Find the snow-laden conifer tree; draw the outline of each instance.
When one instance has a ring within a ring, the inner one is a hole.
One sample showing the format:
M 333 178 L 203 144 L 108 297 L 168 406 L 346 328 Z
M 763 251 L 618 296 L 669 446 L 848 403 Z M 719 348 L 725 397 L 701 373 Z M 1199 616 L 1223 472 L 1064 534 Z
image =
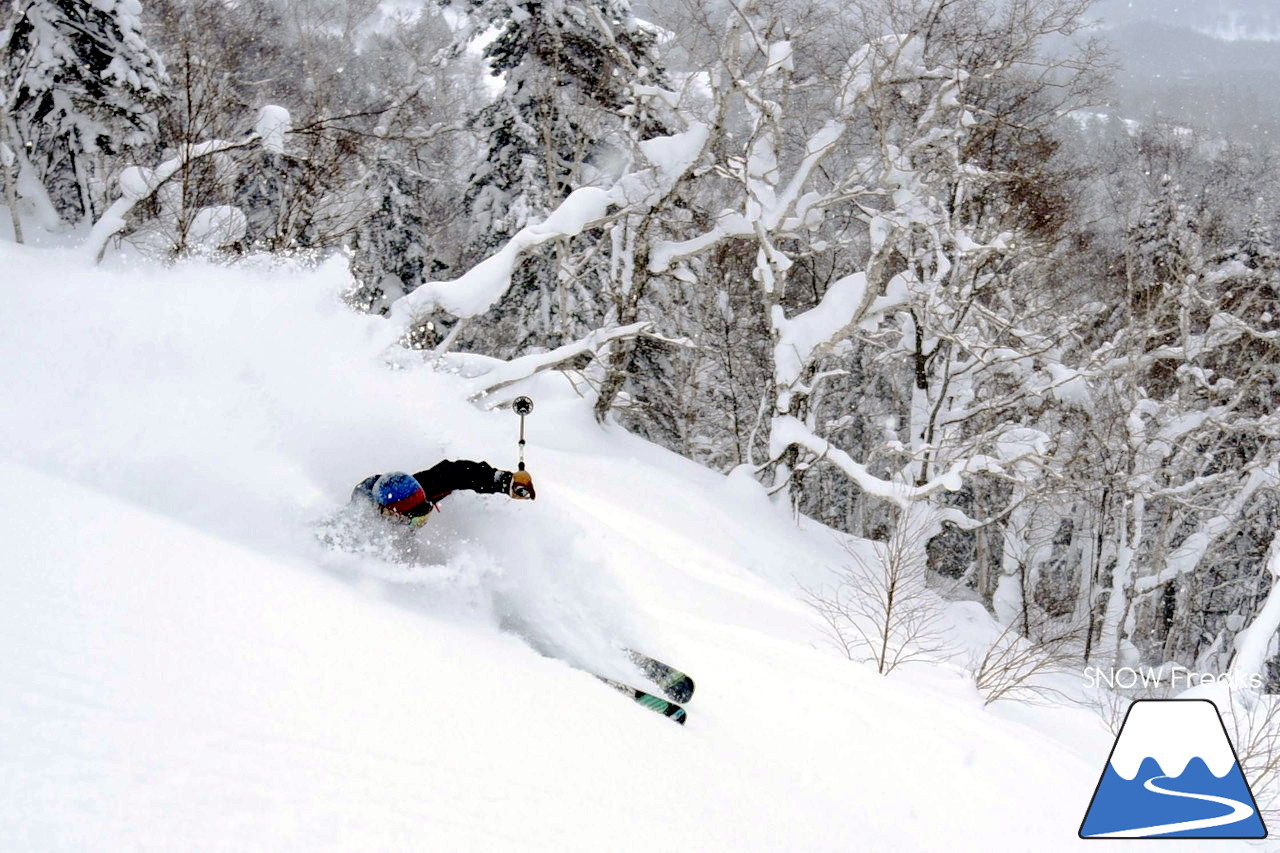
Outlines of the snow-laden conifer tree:
M 423 283 L 433 254 L 428 240 L 433 227 L 424 209 L 431 194 L 426 180 L 415 170 L 388 157 L 380 157 L 366 179 L 366 193 L 374 208 L 356 229 L 352 243 L 352 273 L 359 286 L 350 298 L 363 311 L 382 312 L 390 302 Z
M 462 239 L 468 232 L 467 218 L 459 210 L 474 152 L 466 131 L 466 119 L 489 100 L 475 84 L 485 73 L 480 58 L 462 54 L 446 64 L 432 61 L 455 38 L 440 10 L 429 7 L 370 38 L 360 57 L 368 67 L 365 77 L 370 89 L 384 93 L 372 132 L 371 150 L 362 160 L 363 176 L 359 184 L 361 218 L 351 235 L 351 269 L 357 285 L 349 296 L 351 303 L 366 311 L 383 312 L 392 301 L 453 266 L 463 250 Z
M 475 263 L 528 224 L 542 219 L 576 187 L 609 182 L 629 165 L 633 143 L 657 133 L 662 126 L 634 95 L 634 84 L 661 84 L 653 31 L 637 20 L 626 0 L 466 0 L 470 25 L 459 41 L 496 27 L 499 35 L 483 51 L 492 74 L 504 77 L 502 92 L 474 116 L 472 123 L 482 146 L 465 195 L 466 209 L 473 220 L 468 254 Z M 497 327 L 489 336 L 502 352 L 515 352 L 525 345 L 560 342 L 600 320 L 595 294 L 601 288 L 600 267 L 608 258 L 581 259 L 593 249 L 588 239 L 573 246 L 566 239 L 545 248 L 524 262 L 514 287 L 498 310 Z
M 473 120 L 486 151 L 471 177 L 466 202 L 475 219 L 476 237 L 481 248 L 492 249 L 532 220 L 543 217 L 576 186 L 597 171 L 617 171 L 620 164 L 609 159 L 626 156 L 624 139 L 616 138 L 624 112 L 632 114 L 642 139 L 652 135 L 657 126 L 647 114 L 636 116 L 630 88 L 639 78 L 658 83 L 653 34 L 636 20 L 625 0 L 471 0 L 467 4 L 473 27 L 479 31 L 496 26 L 500 33 L 483 51 L 492 74 L 504 76 L 503 90 Z
M 94 214 L 105 173 L 97 155 L 110 155 L 142 147 L 153 140 L 156 128 L 152 110 L 165 91 L 166 78 L 162 60 L 147 46 L 140 29 L 141 4 L 136 0 L 32 0 L 19 4 L 21 12 L 8 35 L 2 70 L 14 137 L 26 147 L 26 155 L 62 217 L 75 221 Z

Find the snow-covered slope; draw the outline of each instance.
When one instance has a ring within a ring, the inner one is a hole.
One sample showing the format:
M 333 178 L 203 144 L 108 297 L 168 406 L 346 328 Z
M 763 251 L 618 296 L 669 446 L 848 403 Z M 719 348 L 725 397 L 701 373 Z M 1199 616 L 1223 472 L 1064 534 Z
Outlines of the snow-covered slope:
M 423 468 L 444 455 L 514 463 L 514 416 L 465 403 L 466 382 L 403 356 L 385 363 L 385 321 L 352 315 L 339 304 L 340 264 L 305 272 L 276 267 L 190 265 L 88 271 L 63 255 L 0 245 L 7 295 L 0 317 L 0 526 L 7 544 L 0 568 L 0 832 L 4 849 L 284 850 L 1053 850 L 1071 846 L 1111 742 L 1087 712 L 984 708 L 957 665 L 907 668 L 886 679 L 823 648 L 815 618 L 793 593 L 845 557 L 834 533 L 807 522 L 798 527 L 748 479 L 719 476 L 612 427 L 596 427 L 583 403 L 551 376 L 533 383 L 528 456 L 540 495 L 534 504 L 459 493 L 420 534 L 426 564 L 412 568 L 324 547 L 315 529 L 342 505 L 353 482 L 374 471 Z M 623 640 L 688 669 L 699 683 L 684 729 L 641 708 L 555 656 L 610 670 L 613 642 Z

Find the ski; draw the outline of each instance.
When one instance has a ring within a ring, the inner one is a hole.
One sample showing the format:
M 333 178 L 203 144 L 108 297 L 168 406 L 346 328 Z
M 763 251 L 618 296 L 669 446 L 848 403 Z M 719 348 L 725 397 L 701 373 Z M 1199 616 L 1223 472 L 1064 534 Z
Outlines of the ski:
M 634 687 L 630 685 L 600 676 L 596 676 L 601 681 L 618 691 L 628 695 L 638 704 L 663 715 L 682 725 L 686 723 L 687 713 L 680 705 Z
M 658 686 L 667 698 L 676 703 L 685 703 L 691 699 L 695 688 L 694 682 L 690 676 L 658 660 L 628 648 L 627 653 L 632 661 L 644 675 Z

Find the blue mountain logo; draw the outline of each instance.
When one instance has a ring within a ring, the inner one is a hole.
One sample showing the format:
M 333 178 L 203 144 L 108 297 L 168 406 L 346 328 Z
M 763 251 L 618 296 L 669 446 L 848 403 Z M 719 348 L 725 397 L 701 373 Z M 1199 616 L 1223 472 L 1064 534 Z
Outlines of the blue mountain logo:
M 1131 705 L 1080 829 L 1080 838 L 1264 838 L 1267 832 L 1216 706 L 1209 700 L 1138 700 Z

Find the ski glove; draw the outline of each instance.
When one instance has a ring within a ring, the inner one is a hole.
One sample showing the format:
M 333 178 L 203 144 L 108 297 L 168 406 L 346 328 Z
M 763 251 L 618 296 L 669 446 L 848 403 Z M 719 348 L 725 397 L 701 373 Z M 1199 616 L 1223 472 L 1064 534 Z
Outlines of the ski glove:
M 527 471 L 521 470 L 512 473 L 508 493 L 514 499 L 525 499 L 532 500 L 536 498 L 536 494 L 531 476 Z

